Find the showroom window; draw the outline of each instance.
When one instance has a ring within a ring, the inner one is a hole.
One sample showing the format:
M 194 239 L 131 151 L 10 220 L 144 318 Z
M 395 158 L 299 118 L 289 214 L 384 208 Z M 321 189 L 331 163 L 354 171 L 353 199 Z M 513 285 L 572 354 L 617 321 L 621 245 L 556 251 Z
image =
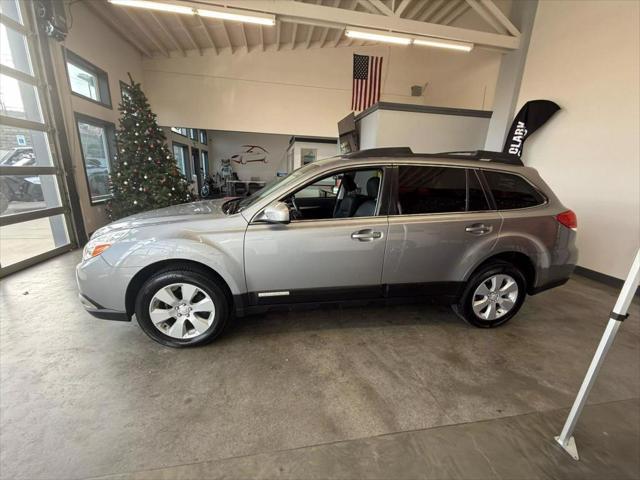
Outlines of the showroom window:
M 366 170 L 353 170 L 335 173 L 316 180 L 290 195 L 282 201 L 290 205 L 292 220 L 316 220 L 340 218 L 371 216 L 375 215 L 377 203 L 380 196 L 383 174 L 381 169 L 370 169 Z
M 198 130 L 196 129 L 188 129 L 189 137 L 190 139 L 195 141 L 196 140 L 198 139 Z
M 187 128 L 177 127 L 171 127 L 171 131 L 178 134 L 186 137 L 188 134 L 188 130 Z
M 113 153 L 115 149 L 115 125 L 83 115 L 76 114 L 77 127 L 81 145 L 85 175 L 89 192 L 91 204 L 99 203 L 111 198 L 112 194 L 110 188 L 109 176 L 111 172 Z
M 201 157 L 202 171 L 205 179 L 209 174 L 208 151 L 201 151 Z
M 449 213 L 485 210 L 489 208 L 486 198 L 476 175 L 475 171 L 462 168 L 455 168 L 420 166 L 400 166 L 398 170 L 398 202 L 399 214 L 411 215 L 416 214 Z
M 207 145 L 207 135 L 206 130 L 200 130 L 199 133 L 200 144 Z
M 189 179 L 190 174 L 189 161 L 189 148 L 185 145 L 174 142 L 173 145 L 173 151 L 177 166 L 180 172 Z
M 73 94 L 77 95 L 100 104 L 111 109 L 111 100 L 107 73 L 69 50 L 65 50 L 68 77 L 71 90 Z
M 501 172 L 489 171 L 484 171 L 484 175 L 494 198 L 498 210 L 503 210 L 525 208 L 539 205 L 545 203 L 546 199 L 530 184 L 520 176 Z
M 121 81 L 120 80 L 120 85 L 121 99 L 124 100 L 124 99 L 129 97 L 130 95 L 131 86 Z
M 62 149 L 56 130 L 60 128 L 51 112 L 52 101 L 45 77 L 34 65 L 44 65 L 46 56 L 40 45 L 38 32 L 35 27 L 33 3 L 14 0 L 0 0 L 0 62 L 2 66 L 0 78 L 0 277 L 4 276 L 70 249 L 75 241 L 68 199 L 64 193 L 65 179 L 58 152 Z

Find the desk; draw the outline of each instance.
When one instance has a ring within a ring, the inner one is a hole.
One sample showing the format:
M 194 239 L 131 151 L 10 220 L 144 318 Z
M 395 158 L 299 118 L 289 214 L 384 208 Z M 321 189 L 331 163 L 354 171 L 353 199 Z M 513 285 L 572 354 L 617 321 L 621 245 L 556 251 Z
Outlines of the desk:
M 227 195 L 236 195 L 236 184 L 244 184 L 247 192 L 248 192 L 248 185 L 251 183 L 259 185 L 262 187 L 267 183 L 265 181 L 257 180 L 226 180 Z

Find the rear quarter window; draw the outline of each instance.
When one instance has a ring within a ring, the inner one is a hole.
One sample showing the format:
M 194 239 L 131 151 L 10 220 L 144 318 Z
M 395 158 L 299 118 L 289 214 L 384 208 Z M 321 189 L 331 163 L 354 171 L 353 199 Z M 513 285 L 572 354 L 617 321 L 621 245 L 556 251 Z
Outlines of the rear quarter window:
M 525 208 L 536 206 L 544 203 L 545 199 L 528 181 L 517 175 L 502 172 L 484 171 L 484 175 L 494 198 L 498 210 L 505 210 Z

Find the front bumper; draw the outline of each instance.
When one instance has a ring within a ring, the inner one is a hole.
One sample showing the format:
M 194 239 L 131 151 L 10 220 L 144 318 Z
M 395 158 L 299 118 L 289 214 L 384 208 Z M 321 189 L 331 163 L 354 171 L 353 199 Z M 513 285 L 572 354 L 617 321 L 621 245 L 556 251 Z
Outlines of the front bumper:
M 87 312 L 97 318 L 122 321 L 129 321 L 131 317 L 127 314 L 125 300 L 127 287 L 132 277 L 135 273 L 135 269 L 121 268 L 115 268 L 108 264 L 100 255 L 79 264 L 76 269 L 76 279 L 78 287 L 80 301 Z
M 96 318 L 108 320 L 121 321 L 130 321 L 130 319 L 126 312 L 107 309 L 92 300 L 79 292 L 79 299 L 86 311 Z

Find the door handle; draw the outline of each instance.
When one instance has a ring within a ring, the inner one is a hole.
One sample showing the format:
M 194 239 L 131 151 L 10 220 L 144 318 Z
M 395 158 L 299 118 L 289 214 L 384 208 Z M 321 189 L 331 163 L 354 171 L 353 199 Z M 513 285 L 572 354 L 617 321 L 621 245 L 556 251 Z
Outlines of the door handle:
M 351 234 L 351 238 L 355 240 L 364 241 L 372 241 L 378 239 L 382 237 L 382 232 L 374 231 L 370 229 L 366 229 L 355 232 Z
M 483 224 L 474 224 L 467 226 L 465 229 L 466 232 L 469 233 L 476 235 L 483 235 L 489 233 L 493 230 L 493 227 L 489 225 L 490 226 Z

